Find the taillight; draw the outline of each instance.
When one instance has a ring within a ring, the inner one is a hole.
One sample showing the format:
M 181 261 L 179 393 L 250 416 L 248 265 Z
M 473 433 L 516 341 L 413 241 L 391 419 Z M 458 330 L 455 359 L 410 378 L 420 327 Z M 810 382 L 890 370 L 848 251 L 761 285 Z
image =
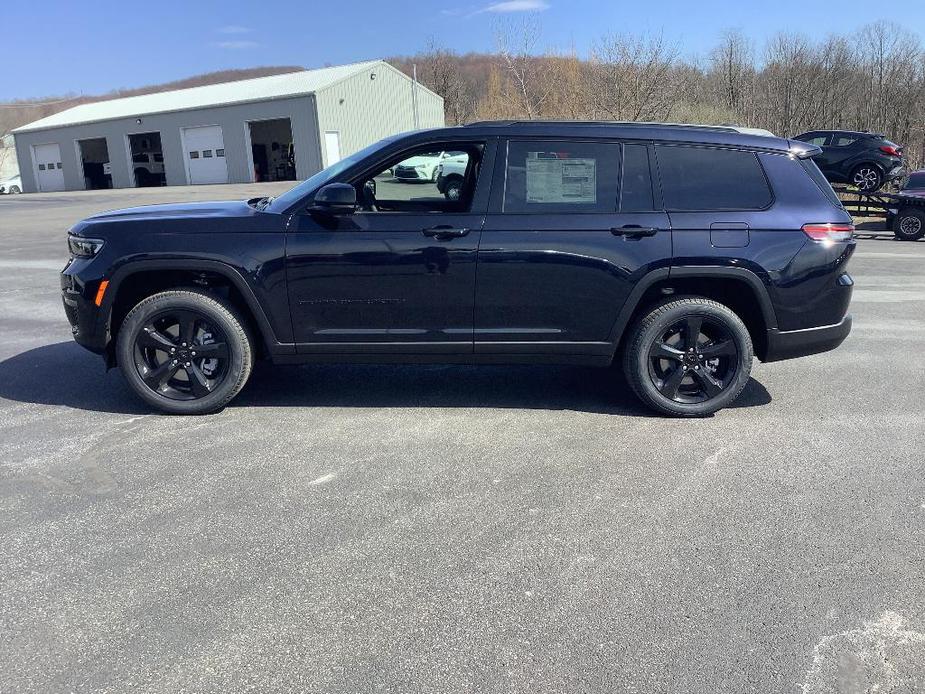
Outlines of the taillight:
M 901 156 L 902 152 L 902 148 L 897 146 L 889 145 L 882 145 L 879 149 L 889 155 L 894 156 Z
M 853 224 L 842 224 L 824 223 L 822 224 L 806 224 L 801 228 L 807 236 L 815 242 L 826 243 L 830 244 L 836 242 L 847 241 L 852 238 L 855 228 Z

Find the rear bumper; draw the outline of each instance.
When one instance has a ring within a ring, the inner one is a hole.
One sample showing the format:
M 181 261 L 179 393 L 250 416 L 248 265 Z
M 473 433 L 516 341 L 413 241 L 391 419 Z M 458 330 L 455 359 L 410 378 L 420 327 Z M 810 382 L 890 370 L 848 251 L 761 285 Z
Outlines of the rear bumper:
M 790 331 L 780 331 L 776 329 L 767 330 L 767 352 L 764 361 L 771 362 L 811 355 L 832 350 L 838 347 L 846 338 L 851 331 L 852 323 L 852 316 L 848 313 L 838 324 L 830 325 Z

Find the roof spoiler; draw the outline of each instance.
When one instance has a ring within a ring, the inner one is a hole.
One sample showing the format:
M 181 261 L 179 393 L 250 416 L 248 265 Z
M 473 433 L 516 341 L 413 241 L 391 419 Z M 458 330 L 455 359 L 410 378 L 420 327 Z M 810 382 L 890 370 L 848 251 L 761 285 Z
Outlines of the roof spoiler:
M 789 151 L 792 156 L 801 159 L 808 159 L 816 156 L 822 153 L 822 149 L 818 146 L 797 140 L 788 140 Z

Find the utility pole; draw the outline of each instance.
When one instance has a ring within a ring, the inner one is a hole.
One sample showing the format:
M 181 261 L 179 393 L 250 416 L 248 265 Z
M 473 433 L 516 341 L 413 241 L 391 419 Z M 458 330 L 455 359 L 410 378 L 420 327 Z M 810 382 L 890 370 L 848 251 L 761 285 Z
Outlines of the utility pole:
M 412 95 L 413 121 L 413 126 L 415 130 L 420 129 L 418 108 L 417 79 L 417 72 L 416 63 L 412 65 L 413 70 Z

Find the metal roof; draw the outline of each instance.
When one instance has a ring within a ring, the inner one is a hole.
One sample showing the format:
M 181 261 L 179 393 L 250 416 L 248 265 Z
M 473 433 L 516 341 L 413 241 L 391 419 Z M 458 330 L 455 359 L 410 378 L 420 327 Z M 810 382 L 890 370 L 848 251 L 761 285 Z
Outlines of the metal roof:
M 375 60 L 351 64 L 190 88 L 82 104 L 15 129 L 13 133 L 25 132 L 162 113 L 197 109 L 312 94 L 351 76 L 377 66 L 391 67 L 383 61 Z

